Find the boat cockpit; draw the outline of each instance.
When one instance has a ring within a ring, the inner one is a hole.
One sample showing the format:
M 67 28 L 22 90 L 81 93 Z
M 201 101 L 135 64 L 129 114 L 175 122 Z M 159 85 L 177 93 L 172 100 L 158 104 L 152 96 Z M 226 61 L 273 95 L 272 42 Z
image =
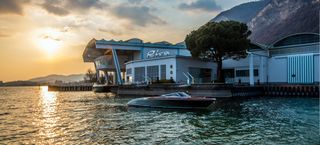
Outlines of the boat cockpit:
M 172 93 L 161 95 L 161 97 L 170 98 L 190 98 L 192 97 L 188 94 L 184 92 L 174 92 L 176 93 Z

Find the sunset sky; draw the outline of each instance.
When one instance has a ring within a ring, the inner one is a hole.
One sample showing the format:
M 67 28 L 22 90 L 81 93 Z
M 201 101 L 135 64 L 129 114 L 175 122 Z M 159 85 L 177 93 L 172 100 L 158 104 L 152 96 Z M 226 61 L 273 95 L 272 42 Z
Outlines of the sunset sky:
M 44 0 L 0 0 L 0 65 L 1 69 L 0 74 L 0 81 L 26 80 L 34 77 L 45 76 L 51 74 L 75 74 L 84 73 L 89 68 L 93 68 L 93 63 L 84 63 L 82 59 L 82 53 L 86 44 L 93 38 L 102 39 L 126 40 L 132 38 L 139 38 L 147 42 L 168 41 L 174 43 L 181 42 L 190 31 L 197 28 L 210 20 L 220 12 L 234 6 L 252 0 L 148 0 Z

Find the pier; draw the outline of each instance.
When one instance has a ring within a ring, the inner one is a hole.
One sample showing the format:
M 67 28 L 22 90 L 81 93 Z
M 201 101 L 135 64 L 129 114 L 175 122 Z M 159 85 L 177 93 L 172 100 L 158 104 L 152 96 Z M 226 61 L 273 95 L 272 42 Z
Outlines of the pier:
M 83 84 L 66 84 L 52 85 L 48 85 L 48 91 L 59 91 L 63 92 L 68 91 L 92 91 L 93 89 L 93 84 L 91 83 L 87 83 Z
M 319 84 L 315 85 L 298 85 L 300 84 L 294 85 L 286 85 L 288 84 L 283 85 L 279 84 L 280 85 L 266 85 L 262 88 L 264 88 L 265 96 L 282 97 L 310 97 L 319 98 Z
M 286 84 L 263 84 L 254 86 L 244 85 L 239 85 L 217 84 L 193 84 L 189 86 L 169 85 L 154 85 L 138 86 L 134 86 L 130 85 L 118 86 L 111 88 L 111 91 L 119 96 L 155 96 L 160 94 L 164 94 L 179 91 L 189 92 L 188 93 L 193 96 L 200 96 L 220 98 L 237 98 L 260 97 L 302 97 L 315 98 L 319 98 L 319 85 L 317 84 L 302 85 Z
M 319 98 L 319 84 L 310 84 L 306 85 L 298 84 L 263 84 L 254 86 L 246 85 L 219 84 L 196 84 L 188 85 L 166 84 L 151 84 L 149 85 L 123 85 L 119 86 L 115 85 L 111 86 L 108 86 L 108 92 L 112 92 L 118 96 L 156 96 L 162 94 L 170 93 L 180 91 L 187 92 L 193 96 L 200 96 L 220 98 L 241 97 L 243 98 L 248 97 L 255 97 L 259 96 L 270 97 L 300 97 Z M 61 85 L 49 85 L 48 88 L 49 91 L 94 91 L 93 84 L 65 84 Z

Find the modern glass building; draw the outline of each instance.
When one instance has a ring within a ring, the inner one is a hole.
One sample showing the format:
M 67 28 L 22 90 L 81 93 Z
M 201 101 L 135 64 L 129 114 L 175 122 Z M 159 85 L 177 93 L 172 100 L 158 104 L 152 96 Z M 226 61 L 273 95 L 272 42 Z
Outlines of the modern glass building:
M 126 41 L 100 40 L 91 40 L 86 47 L 83 56 L 84 62 L 93 62 L 95 66 L 98 75 L 106 77 L 107 81 L 112 84 L 135 83 L 139 83 L 153 80 L 170 79 L 180 83 L 208 83 L 216 79 L 216 64 L 212 62 L 201 61 L 192 58 L 184 43 L 172 44 L 164 41 L 155 43 L 144 43 L 142 40 L 134 38 Z M 252 43 L 248 49 L 248 55 L 245 59 L 236 60 L 228 59 L 223 61 L 223 67 L 226 83 L 250 83 L 252 86 L 255 83 L 273 83 L 296 84 L 308 84 L 319 83 L 319 63 L 320 45 L 319 34 L 315 33 L 300 33 L 290 35 L 280 39 L 268 46 L 262 44 Z

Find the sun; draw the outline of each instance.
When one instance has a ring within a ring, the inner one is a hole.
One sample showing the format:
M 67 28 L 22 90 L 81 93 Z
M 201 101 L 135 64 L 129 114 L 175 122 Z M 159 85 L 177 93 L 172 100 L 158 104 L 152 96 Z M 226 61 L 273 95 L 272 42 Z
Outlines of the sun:
M 61 46 L 62 48 L 62 42 L 61 38 L 62 36 L 62 32 L 58 30 L 51 28 L 46 28 L 42 29 L 38 29 L 33 31 L 33 37 L 34 35 L 33 41 L 34 39 L 34 44 L 36 44 L 37 48 L 43 52 L 47 54 L 47 56 L 54 56 L 58 51 L 59 53 Z
M 61 48 L 61 45 L 59 41 L 49 38 L 40 38 L 37 43 L 38 43 L 39 47 L 47 53 L 50 54 L 55 54 L 58 50 L 60 46 Z

